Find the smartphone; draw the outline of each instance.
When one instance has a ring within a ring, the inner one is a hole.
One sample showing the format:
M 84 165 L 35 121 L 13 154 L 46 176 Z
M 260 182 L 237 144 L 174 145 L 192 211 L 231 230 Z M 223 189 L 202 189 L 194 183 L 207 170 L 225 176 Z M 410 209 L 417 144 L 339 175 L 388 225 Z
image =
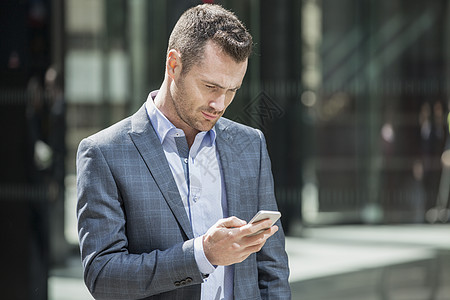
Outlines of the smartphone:
M 256 215 L 250 220 L 249 224 L 257 222 L 262 220 L 269 219 L 270 219 L 272 223 L 271 223 L 270 227 L 263 229 L 257 232 L 250 235 L 251 236 L 258 234 L 266 230 L 272 226 L 273 226 L 276 221 L 281 217 L 281 213 L 278 211 L 271 211 L 265 210 L 261 210 L 256 213 Z

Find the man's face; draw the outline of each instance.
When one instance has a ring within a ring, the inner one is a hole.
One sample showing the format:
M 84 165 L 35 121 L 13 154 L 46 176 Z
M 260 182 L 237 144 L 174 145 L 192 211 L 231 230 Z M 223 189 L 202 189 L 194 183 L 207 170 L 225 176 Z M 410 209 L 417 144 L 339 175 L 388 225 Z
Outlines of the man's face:
M 200 63 L 193 65 L 191 69 L 186 73 L 174 77 L 171 87 L 171 92 L 173 104 L 177 120 L 171 120 L 176 126 L 179 125 L 187 129 L 193 129 L 197 132 L 210 130 L 224 113 L 229 104 L 231 103 L 237 91 L 241 85 L 247 68 L 247 60 L 238 64 L 229 56 L 221 51 L 219 47 L 212 42 L 208 42 L 205 46 L 204 56 Z

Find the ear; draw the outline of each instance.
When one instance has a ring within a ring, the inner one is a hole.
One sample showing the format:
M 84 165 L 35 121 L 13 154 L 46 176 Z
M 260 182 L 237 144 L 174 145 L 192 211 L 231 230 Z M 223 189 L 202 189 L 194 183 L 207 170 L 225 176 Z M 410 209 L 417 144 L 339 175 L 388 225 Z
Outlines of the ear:
M 166 65 L 166 70 L 169 77 L 173 79 L 178 76 L 181 72 L 182 66 L 180 53 L 176 50 L 172 49 L 168 52 L 167 56 Z

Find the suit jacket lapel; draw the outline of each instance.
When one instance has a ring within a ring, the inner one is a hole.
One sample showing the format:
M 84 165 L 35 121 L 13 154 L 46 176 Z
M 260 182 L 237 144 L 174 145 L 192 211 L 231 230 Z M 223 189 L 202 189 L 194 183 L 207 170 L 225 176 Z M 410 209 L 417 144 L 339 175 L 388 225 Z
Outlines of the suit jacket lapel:
M 150 122 L 144 104 L 131 118 L 132 128 L 129 134 L 139 152 L 146 164 L 152 176 L 162 193 L 173 213 L 189 239 L 193 238 L 193 232 L 181 198 L 177 187 L 159 139 Z
M 239 182 L 240 178 L 238 158 L 238 154 L 236 150 L 237 145 L 235 144 L 234 137 L 228 129 L 228 128 L 221 119 L 216 124 L 216 129 L 217 135 L 216 140 L 216 144 L 220 159 L 221 166 L 224 179 L 227 200 L 228 210 L 228 216 L 239 216 Z

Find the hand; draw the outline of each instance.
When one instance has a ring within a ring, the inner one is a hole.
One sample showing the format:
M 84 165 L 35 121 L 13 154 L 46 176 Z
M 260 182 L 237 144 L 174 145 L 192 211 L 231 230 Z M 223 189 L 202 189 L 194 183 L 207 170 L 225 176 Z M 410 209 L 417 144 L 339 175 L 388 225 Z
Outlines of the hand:
M 203 237 L 203 246 L 206 257 L 212 265 L 229 265 L 241 262 L 247 258 L 251 254 L 259 251 L 263 246 L 268 238 L 278 231 L 278 226 L 275 225 L 269 228 L 271 222 L 269 219 L 257 223 L 249 224 L 242 220 L 235 217 L 230 217 L 219 221 L 209 229 Z M 266 228 L 268 229 L 260 233 L 252 236 L 250 235 Z

